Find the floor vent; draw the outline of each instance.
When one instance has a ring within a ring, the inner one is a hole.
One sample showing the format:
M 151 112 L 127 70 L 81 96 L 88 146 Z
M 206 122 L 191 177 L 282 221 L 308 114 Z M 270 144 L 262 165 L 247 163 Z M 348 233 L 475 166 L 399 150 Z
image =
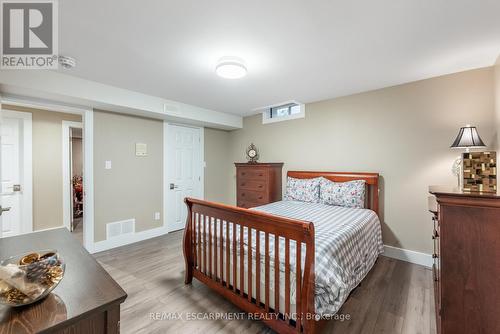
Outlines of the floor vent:
M 106 239 L 116 238 L 116 237 L 127 234 L 131 234 L 135 233 L 135 219 L 131 219 L 127 220 L 115 222 L 114 222 L 106 224 Z

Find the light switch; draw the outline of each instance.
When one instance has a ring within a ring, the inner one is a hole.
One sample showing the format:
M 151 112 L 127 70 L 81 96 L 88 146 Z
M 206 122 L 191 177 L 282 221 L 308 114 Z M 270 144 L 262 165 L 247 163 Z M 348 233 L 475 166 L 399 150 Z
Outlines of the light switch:
M 154 215 L 154 220 L 160 220 L 160 212 L 155 212 Z
M 147 144 L 143 143 L 136 143 L 135 146 L 136 152 L 136 156 L 140 157 L 147 156 Z
M 112 169 L 112 162 L 110 160 L 106 160 L 108 161 L 105 161 L 105 169 Z

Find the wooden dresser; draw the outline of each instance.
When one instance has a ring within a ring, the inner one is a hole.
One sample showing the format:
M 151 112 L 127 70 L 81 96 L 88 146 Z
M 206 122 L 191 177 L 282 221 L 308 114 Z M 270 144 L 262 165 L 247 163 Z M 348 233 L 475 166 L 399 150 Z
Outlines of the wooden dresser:
M 41 301 L 28 306 L 13 308 L 0 305 L 0 334 L 58 333 L 85 334 L 89 333 L 96 334 L 118 334 L 120 330 L 120 304 L 128 297 L 125 292 L 104 269 L 81 245 L 66 228 L 57 229 L 0 239 L 0 253 L 2 257 L 11 256 L 35 250 L 56 249 L 66 262 L 66 269 L 65 276 L 49 296 Z
M 437 206 L 433 219 L 434 223 L 434 230 L 433 234 L 434 244 L 433 265 L 437 328 L 438 333 L 448 334 L 473 333 L 489 334 L 500 333 L 500 198 L 500 194 L 486 193 L 467 193 L 455 189 L 443 187 L 430 187 L 429 192 L 436 196 Z
M 283 163 L 235 163 L 236 168 L 237 200 L 237 206 L 247 208 L 258 206 L 281 200 L 282 198 L 282 171 Z

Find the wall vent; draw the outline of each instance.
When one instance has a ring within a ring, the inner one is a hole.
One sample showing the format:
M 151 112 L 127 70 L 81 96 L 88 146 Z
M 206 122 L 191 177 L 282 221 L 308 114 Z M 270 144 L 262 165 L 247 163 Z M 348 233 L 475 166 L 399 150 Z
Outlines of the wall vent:
M 131 234 L 135 233 L 135 219 L 128 219 L 130 220 L 119 221 L 106 224 L 106 239 L 109 239 L 117 237 L 126 234 Z

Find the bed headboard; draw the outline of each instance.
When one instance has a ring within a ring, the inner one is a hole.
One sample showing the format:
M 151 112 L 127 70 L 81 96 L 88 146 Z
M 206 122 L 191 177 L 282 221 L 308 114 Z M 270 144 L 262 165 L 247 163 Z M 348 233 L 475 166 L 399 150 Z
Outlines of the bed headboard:
M 356 180 L 364 180 L 366 183 L 367 190 L 366 192 L 365 207 L 374 211 L 379 215 L 379 188 L 378 184 L 379 178 L 379 173 L 346 172 L 327 172 L 305 171 L 288 171 L 287 176 L 300 179 L 306 179 L 319 177 L 323 177 L 335 182 L 344 182 Z

